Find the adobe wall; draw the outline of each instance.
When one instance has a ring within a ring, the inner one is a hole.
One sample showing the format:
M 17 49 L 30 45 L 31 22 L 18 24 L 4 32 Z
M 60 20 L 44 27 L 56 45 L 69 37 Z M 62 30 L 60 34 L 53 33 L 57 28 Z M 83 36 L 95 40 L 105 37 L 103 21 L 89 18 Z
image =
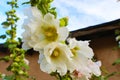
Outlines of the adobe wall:
M 115 37 L 112 37 L 108 36 L 110 37 L 105 37 L 101 38 L 93 39 L 90 44 L 91 44 L 92 49 L 93 48 L 95 55 L 95 56 L 97 59 L 102 61 L 102 68 L 105 68 L 108 72 L 112 72 L 119 71 L 120 73 L 120 65 L 112 66 L 112 64 L 116 59 L 120 58 L 120 49 L 115 49 L 116 45 L 117 47 L 117 42 L 115 41 Z M 109 80 L 120 80 L 120 75 L 116 75 L 116 76 L 111 77 Z
M 93 49 L 95 53 L 95 55 L 97 59 L 102 61 L 102 67 L 106 68 L 109 72 L 111 72 L 120 71 L 120 65 L 114 66 L 114 67 L 110 65 L 114 62 L 112 61 L 117 60 L 115 59 L 120 58 L 120 50 L 114 50 L 113 48 L 117 46 L 116 41 L 115 43 L 114 37 L 104 37 L 106 38 L 94 39 L 90 42 L 91 46 Z M 54 78 L 40 71 L 39 64 L 37 63 L 38 59 L 38 55 L 40 54 L 36 53 L 32 54 L 34 55 L 28 55 L 27 58 L 30 62 L 30 69 L 29 74 L 36 77 L 36 80 L 55 80 Z M 7 72 L 6 71 L 5 69 L 8 65 L 8 63 L 2 62 L 0 62 L 0 72 L 5 73 L 6 73 L 10 74 Z M 118 80 L 120 79 L 120 75 L 118 75 L 116 76 L 112 77 L 108 80 Z M 0 52 L 0 57 L 5 55 L 4 53 Z
M 30 62 L 29 64 L 30 68 L 29 71 L 29 75 L 30 75 L 36 78 L 36 80 L 56 80 L 54 78 L 47 74 L 41 71 L 40 72 L 40 68 L 38 62 L 37 64 L 38 60 L 39 53 L 33 53 L 33 55 L 27 55 L 26 59 L 27 58 Z M 4 73 L 11 74 L 4 69 L 10 64 L 5 62 L 0 62 L 0 72 L 2 73 Z M 0 57 L 3 56 L 5 56 L 3 55 L 5 54 L 0 52 Z M 7 54 L 8 54 L 8 53 L 7 52 Z M 0 80 L 1 80 L 1 79 L 0 78 Z

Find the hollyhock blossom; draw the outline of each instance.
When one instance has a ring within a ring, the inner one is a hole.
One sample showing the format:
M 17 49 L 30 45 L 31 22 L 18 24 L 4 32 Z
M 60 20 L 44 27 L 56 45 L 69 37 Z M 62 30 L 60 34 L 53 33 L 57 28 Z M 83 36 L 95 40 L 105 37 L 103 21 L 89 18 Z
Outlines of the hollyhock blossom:
M 40 54 L 39 61 L 41 70 L 47 73 L 49 73 L 57 71 L 59 73 L 61 74 L 59 75 L 65 75 L 69 69 L 70 72 L 73 72 L 74 68 L 73 69 L 73 64 L 71 62 L 72 59 L 70 58 L 73 56 L 70 50 L 67 46 L 67 45 L 59 43 L 54 42 L 48 45 L 44 48 L 44 53 L 42 54 Z
M 91 76 L 93 74 L 97 76 L 99 76 L 101 74 L 100 70 L 100 66 L 97 66 L 94 62 L 93 63 L 91 59 L 93 58 L 94 54 L 92 48 L 89 47 L 89 45 L 88 41 L 78 41 L 73 38 L 72 40 L 71 37 L 68 41 L 69 45 L 69 47 L 73 55 L 72 60 L 73 63 L 77 72 L 81 74 L 81 77 L 77 79 L 80 80 L 88 80 Z M 95 69 L 92 68 L 93 66 L 94 68 Z
M 91 71 L 91 74 L 93 74 L 97 76 L 100 76 L 101 74 L 100 68 L 101 66 L 101 61 L 94 62 L 91 60 L 89 60 L 88 63 L 88 67 Z
M 74 38 L 69 38 L 68 40 L 70 49 L 71 49 L 74 55 L 78 55 L 78 53 L 81 55 L 85 56 L 85 57 L 90 59 L 93 58 L 94 54 L 92 48 L 89 47 L 89 41 L 78 41 Z
M 28 16 L 27 20 L 26 18 L 23 25 L 23 27 L 25 30 L 22 35 L 23 37 L 23 45 L 22 47 L 26 50 L 32 48 L 37 51 L 39 51 L 39 50 L 44 48 L 47 45 L 52 42 L 64 41 L 67 38 L 68 34 L 69 33 L 67 28 L 65 27 L 60 27 L 59 24 L 59 20 L 57 19 L 55 19 L 54 15 L 53 15 L 49 13 L 47 13 L 47 14 L 43 16 L 39 10 L 35 7 L 31 7 L 27 13 L 26 15 Z
M 100 61 L 96 62 L 91 61 L 93 60 L 88 60 L 88 66 L 87 66 L 89 70 L 88 74 L 90 75 L 88 75 L 84 74 L 81 70 L 75 70 L 71 75 L 73 79 L 74 80 L 89 80 L 93 74 L 97 76 L 100 76 L 101 74 L 100 68 L 101 64 L 101 62 Z M 83 69 L 84 69 L 84 68 L 83 67 Z
M 42 16 L 41 12 L 36 9 L 38 8 L 34 7 L 29 7 L 31 8 L 27 8 L 25 11 L 25 16 L 27 16 L 27 17 L 24 21 L 23 25 L 23 29 L 26 30 L 22 33 L 22 37 L 23 45 L 22 44 L 23 49 L 27 50 L 34 47 L 32 46 L 34 45 L 32 45 L 34 43 L 31 38 L 31 37 L 33 34 L 36 28 L 35 26 L 37 26 L 37 24 L 35 24 L 35 19 L 38 20 L 40 20 Z M 31 43 L 32 43 L 32 44 L 31 44 Z

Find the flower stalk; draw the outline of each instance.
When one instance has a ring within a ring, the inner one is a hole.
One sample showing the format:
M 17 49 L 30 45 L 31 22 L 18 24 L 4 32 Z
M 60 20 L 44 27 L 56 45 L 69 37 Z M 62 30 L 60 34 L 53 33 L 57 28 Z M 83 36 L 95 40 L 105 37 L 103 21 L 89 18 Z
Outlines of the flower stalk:
M 19 17 L 17 17 L 16 12 L 16 8 L 18 8 L 18 6 L 17 1 L 19 0 L 13 0 L 9 2 L 6 3 L 11 6 L 11 10 L 10 10 L 7 12 L 6 13 L 7 18 L 5 22 L 2 23 L 4 29 L 5 28 L 10 28 L 8 29 L 7 29 L 6 34 L 7 38 L 5 43 L 5 47 L 7 47 L 8 48 L 10 52 L 10 56 L 8 56 L 0 59 L 7 61 L 5 60 L 10 61 L 11 61 L 11 63 L 7 68 L 7 70 L 13 73 L 14 74 L 9 75 L 5 75 L 5 76 L 1 78 L 4 80 L 27 80 L 27 78 L 29 78 L 28 72 L 27 71 L 29 67 L 28 68 L 28 64 L 26 64 L 24 60 L 25 58 L 25 50 L 22 50 L 24 49 L 17 47 L 20 46 L 21 41 L 20 43 L 19 40 L 16 40 L 16 31 L 17 25 L 16 23 L 19 19 Z

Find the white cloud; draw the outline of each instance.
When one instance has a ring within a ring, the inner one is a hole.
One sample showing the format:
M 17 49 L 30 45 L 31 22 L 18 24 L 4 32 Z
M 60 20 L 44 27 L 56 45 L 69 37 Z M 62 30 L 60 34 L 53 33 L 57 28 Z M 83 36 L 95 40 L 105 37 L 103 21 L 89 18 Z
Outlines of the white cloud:
M 53 6 L 56 6 L 58 10 L 61 17 L 65 16 L 69 16 L 70 20 L 70 25 L 68 25 L 71 31 L 72 30 L 78 29 L 82 26 L 83 27 L 87 26 L 101 23 L 113 20 L 120 18 L 120 2 L 117 2 L 117 0 L 56 0 L 53 2 Z M 71 14 L 71 12 L 75 12 L 78 14 Z M 85 24 L 85 20 L 87 20 L 86 22 Z M 72 11 L 71 9 L 72 7 Z M 78 27 L 75 27 L 76 26 Z
M 117 0 L 54 0 L 53 5 L 51 6 L 55 6 L 57 9 L 58 14 L 58 18 L 68 16 L 69 18 L 69 24 L 68 26 L 69 30 L 73 30 L 82 28 L 93 25 L 109 21 L 119 18 L 120 18 L 120 2 L 117 2 Z M 18 10 L 18 14 L 16 14 L 20 17 L 20 21 L 18 21 L 18 30 L 17 28 L 18 34 L 16 35 L 20 36 L 23 31 L 22 29 L 21 29 L 24 18 L 23 11 L 22 13 L 21 8 L 25 8 L 23 7 L 22 7 Z M 3 8 L 7 8 L 8 6 L 6 7 L 6 2 L 4 1 L 0 1 L 0 6 L 4 7 Z M 2 13 L 0 13 L 0 18 L 2 18 L 2 19 L 1 23 L 2 22 L 5 20 L 5 16 L 2 11 Z M 18 3 L 22 3 L 22 0 L 21 1 Z
M 3 23 L 1 22 L 5 21 L 6 17 L 6 15 L 5 15 L 0 12 L 0 20 L 1 18 L 0 23 Z

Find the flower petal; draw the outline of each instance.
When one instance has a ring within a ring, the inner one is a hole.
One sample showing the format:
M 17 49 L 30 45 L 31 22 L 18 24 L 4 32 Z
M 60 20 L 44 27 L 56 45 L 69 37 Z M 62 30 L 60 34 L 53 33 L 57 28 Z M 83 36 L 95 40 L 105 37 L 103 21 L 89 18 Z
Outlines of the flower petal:
M 68 37 L 69 33 L 68 29 L 65 27 L 61 27 L 63 28 L 60 28 L 58 33 L 60 34 L 59 37 L 60 35 L 60 39 L 58 40 L 63 41 Z

